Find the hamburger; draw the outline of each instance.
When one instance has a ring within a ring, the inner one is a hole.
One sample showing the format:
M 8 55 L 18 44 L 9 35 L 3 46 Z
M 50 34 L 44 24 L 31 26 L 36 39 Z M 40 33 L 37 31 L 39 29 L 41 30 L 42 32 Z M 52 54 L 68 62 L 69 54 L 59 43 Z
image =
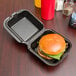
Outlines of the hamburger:
M 49 60 L 54 59 L 60 60 L 61 56 L 64 54 L 66 46 L 66 43 L 64 39 L 61 35 L 57 34 L 48 34 L 43 36 L 42 36 L 39 41 L 38 50 L 38 54 L 42 57 L 46 59 L 51 59 Z

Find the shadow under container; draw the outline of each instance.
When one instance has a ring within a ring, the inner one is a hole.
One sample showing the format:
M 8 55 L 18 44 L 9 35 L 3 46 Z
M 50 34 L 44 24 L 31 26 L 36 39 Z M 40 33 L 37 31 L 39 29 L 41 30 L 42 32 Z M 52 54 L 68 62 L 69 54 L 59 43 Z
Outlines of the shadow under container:
M 33 14 L 26 10 L 21 10 L 19 11 L 14 13 L 9 17 L 5 19 L 4 24 L 4 28 L 12 35 L 15 40 L 16 38 L 16 41 L 20 42 L 18 43 L 22 43 L 26 45 L 27 45 L 28 50 L 32 53 L 37 57 L 40 59 L 38 60 L 40 60 L 49 66 L 55 66 L 59 64 L 68 54 L 70 50 L 71 46 L 71 42 L 66 38 L 63 36 L 66 42 L 67 44 L 68 42 L 68 48 L 67 46 L 66 50 L 60 60 L 52 59 L 54 60 L 48 60 L 43 58 L 39 55 L 37 51 L 39 50 L 37 50 L 38 46 L 38 43 L 40 39 L 43 35 L 55 33 L 60 34 L 55 31 L 51 29 L 46 29 L 43 27 L 43 23 L 36 18 Z M 61 33 L 60 35 L 62 36 Z

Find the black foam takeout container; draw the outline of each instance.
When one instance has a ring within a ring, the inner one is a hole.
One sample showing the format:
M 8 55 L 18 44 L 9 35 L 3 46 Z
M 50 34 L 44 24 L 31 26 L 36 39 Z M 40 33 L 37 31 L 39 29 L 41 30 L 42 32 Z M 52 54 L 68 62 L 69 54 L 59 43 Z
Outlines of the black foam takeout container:
M 39 51 L 37 49 L 39 40 L 42 36 L 48 34 L 55 33 L 60 34 L 55 31 L 51 29 L 50 31 L 50 29 L 46 29 L 43 27 L 43 23 L 38 20 L 34 15 L 33 17 L 33 13 L 32 15 L 29 11 L 25 10 L 21 10 L 17 12 L 15 12 L 9 17 L 4 20 L 4 27 L 16 40 L 20 43 L 26 44 L 28 49 L 30 49 L 28 50 L 36 56 L 42 61 L 46 64 L 50 66 L 55 66 L 61 62 L 67 55 L 69 52 L 71 47 L 71 43 L 68 39 L 64 37 L 65 40 L 68 45 L 65 52 L 64 53 L 60 60 L 54 60 L 56 59 L 50 60 L 45 59 L 40 56 L 39 55 L 37 51 Z

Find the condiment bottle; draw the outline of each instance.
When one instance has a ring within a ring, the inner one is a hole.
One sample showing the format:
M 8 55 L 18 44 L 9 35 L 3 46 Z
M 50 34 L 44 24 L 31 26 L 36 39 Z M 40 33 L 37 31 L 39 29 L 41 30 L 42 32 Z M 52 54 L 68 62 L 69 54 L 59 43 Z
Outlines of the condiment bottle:
M 63 10 L 63 14 L 67 16 L 71 15 L 73 11 L 74 3 L 74 1 L 72 0 L 66 0 L 65 4 L 64 2 Z
M 46 20 L 50 20 L 54 18 L 55 6 L 55 0 L 41 0 L 41 17 Z
M 34 0 L 34 3 L 36 7 L 41 8 L 41 0 Z
M 56 11 L 60 11 L 64 9 L 63 8 L 64 0 L 56 0 L 55 3 L 55 9 Z

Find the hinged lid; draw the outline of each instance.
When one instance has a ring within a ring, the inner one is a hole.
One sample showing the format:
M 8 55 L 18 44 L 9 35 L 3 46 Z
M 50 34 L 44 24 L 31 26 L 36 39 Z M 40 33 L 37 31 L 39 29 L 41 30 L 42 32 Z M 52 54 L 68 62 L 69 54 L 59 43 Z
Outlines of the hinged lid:
M 39 33 L 44 30 L 42 22 L 41 22 L 34 16 L 28 11 L 26 10 L 21 10 L 21 11 L 13 13 L 12 16 L 7 18 L 4 22 L 4 26 L 7 31 L 19 42 L 22 43 L 26 43 L 27 44 L 29 40 L 30 39 L 34 37 L 35 38 L 34 36 L 38 34 Z

